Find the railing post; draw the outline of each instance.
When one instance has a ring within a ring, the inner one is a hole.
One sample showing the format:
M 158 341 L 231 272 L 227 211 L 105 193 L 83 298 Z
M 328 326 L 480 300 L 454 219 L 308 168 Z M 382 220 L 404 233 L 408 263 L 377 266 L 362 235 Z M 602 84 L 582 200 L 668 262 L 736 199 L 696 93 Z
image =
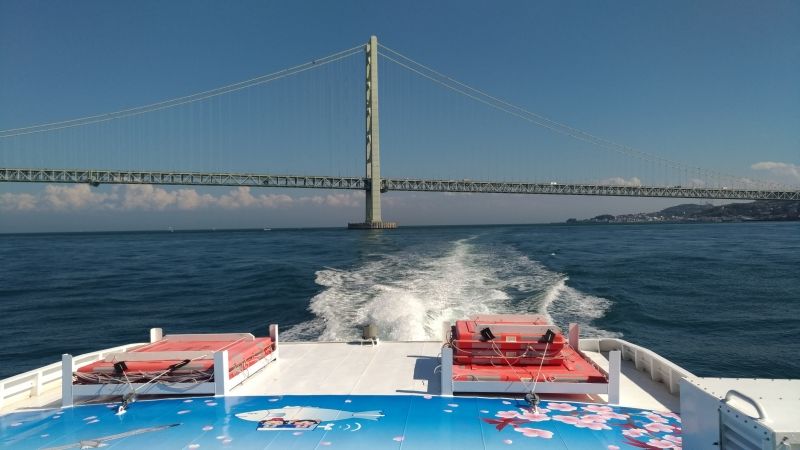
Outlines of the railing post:
M 34 374 L 34 380 L 32 386 L 31 397 L 39 396 L 42 391 L 42 374 L 41 369 Z
M 150 343 L 153 343 L 158 341 L 162 339 L 163 337 L 163 329 L 161 328 L 151 328 L 150 331 Z
M 610 404 L 620 404 L 620 390 L 621 352 L 618 350 L 614 350 L 609 353 L 609 369 L 608 402 Z
M 214 353 L 214 370 L 215 396 L 226 396 L 229 392 L 229 374 L 228 351 L 224 350 Z
M 568 331 L 568 342 L 570 346 L 574 349 L 579 350 L 579 325 L 576 323 L 570 323 Z
M 62 407 L 69 407 L 73 405 L 73 357 L 69 354 L 62 354 Z
M 441 357 L 441 368 L 440 372 L 441 376 L 441 395 L 446 396 L 453 396 L 453 380 L 452 376 L 453 356 L 453 349 L 447 346 L 442 348 Z
M 269 335 L 273 342 L 273 351 L 275 354 L 276 360 L 278 356 L 277 352 L 279 348 L 278 349 L 279 343 L 279 329 L 278 324 L 269 324 Z

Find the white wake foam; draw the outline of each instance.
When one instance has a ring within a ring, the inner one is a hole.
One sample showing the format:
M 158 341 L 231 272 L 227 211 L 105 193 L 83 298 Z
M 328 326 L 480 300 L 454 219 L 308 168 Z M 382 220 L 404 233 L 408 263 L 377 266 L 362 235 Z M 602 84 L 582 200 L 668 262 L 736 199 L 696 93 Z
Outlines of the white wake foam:
M 309 309 L 317 318 L 295 326 L 283 334 L 285 339 L 349 340 L 360 336 L 360 326 L 369 323 L 376 325 L 381 338 L 391 340 L 440 339 L 442 323 L 482 313 L 541 313 L 550 315 L 561 326 L 573 321 L 581 324 L 585 335 L 609 335 L 588 325 L 591 320 L 601 317 L 610 304 L 608 300 L 582 293 L 566 285 L 567 277 L 551 270 L 512 249 L 482 248 L 472 238 L 454 241 L 439 248 L 413 248 L 399 254 L 375 255 L 373 260 L 349 270 L 327 268 L 316 273 L 316 283 L 325 289 L 310 300 Z

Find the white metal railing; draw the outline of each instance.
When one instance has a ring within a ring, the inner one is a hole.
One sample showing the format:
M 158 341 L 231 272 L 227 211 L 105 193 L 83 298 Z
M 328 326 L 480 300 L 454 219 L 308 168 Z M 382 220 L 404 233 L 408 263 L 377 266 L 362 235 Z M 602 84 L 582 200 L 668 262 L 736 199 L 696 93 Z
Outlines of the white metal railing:
M 55 363 L 4 379 L 0 381 L 0 409 L 14 403 L 38 396 L 49 390 L 59 388 L 62 374 L 62 364 L 60 361 Z M 144 343 L 134 343 L 102 350 L 77 356 L 72 360 L 77 367 L 95 361 L 104 359 L 108 353 L 123 352 L 144 345 Z
M 682 378 L 694 376 L 692 373 L 650 350 L 621 339 L 611 338 L 580 339 L 580 349 L 586 351 L 605 352 L 620 351 L 623 360 L 632 361 L 637 369 L 648 374 L 653 381 L 660 382 L 666 385 L 671 393 L 677 395 L 680 390 L 679 383 Z

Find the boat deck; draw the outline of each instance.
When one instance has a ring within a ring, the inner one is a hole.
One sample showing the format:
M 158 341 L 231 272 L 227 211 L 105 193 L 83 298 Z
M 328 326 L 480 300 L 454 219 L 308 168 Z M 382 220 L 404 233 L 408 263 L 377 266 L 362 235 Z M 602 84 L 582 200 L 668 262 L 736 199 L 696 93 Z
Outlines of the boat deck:
M 378 345 L 337 342 L 281 342 L 278 359 L 232 390 L 230 395 L 243 396 L 272 395 L 438 395 L 442 386 L 438 368 L 442 342 L 425 342 L 382 342 Z M 632 361 L 622 360 L 619 404 L 627 407 L 678 412 L 679 400 L 664 384 L 652 380 L 648 374 L 637 369 Z M 36 396 L 3 406 L 0 413 L 23 409 L 60 407 L 60 390 L 56 384 Z M 543 395 L 543 398 L 586 402 L 605 403 L 607 399 L 602 395 Z M 607 352 L 595 352 L 583 350 L 585 354 L 601 367 L 608 368 Z M 95 399 L 102 401 L 112 399 Z
M 376 346 L 353 343 L 281 343 L 279 359 L 232 391 L 232 395 L 347 394 L 357 395 L 372 394 L 394 395 L 399 394 L 423 394 L 438 395 L 442 387 L 438 369 L 442 342 L 382 342 Z M 623 360 L 621 382 L 621 406 L 668 411 L 678 411 L 679 400 L 664 384 L 653 381 L 647 373 L 637 370 L 633 362 Z M 606 396 L 566 395 L 551 395 L 544 398 L 606 403 Z M 607 369 L 609 365 L 607 352 L 583 351 L 598 365 Z
M 199 396 L 164 399 L 141 398 L 118 415 L 119 398 L 76 399 L 76 407 L 60 409 L 60 390 L 56 382 L 45 383 L 37 395 L 5 405 L 0 416 L 0 448 L 62 449 L 107 446 L 115 448 L 223 448 L 306 449 L 333 448 L 498 449 L 513 444 L 528 447 L 559 449 L 637 447 L 653 440 L 679 448 L 678 398 L 663 384 L 653 381 L 651 375 L 636 368 L 641 358 L 622 358 L 620 405 L 607 405 L 604 395 L 544 395 L 537 411 L 518 396 L 478 395 L 441 396 L 440 354 L 442 342 L 382 342 L 378 345 L 336 342 L 285 342 L 280 344 L 278 359 L 253 374 L 224 397 Z M 583 350 L 600 367 L 608 367 L 607 352 Z M 598 342 L 588 342 L 598 350 L 609 350 Z

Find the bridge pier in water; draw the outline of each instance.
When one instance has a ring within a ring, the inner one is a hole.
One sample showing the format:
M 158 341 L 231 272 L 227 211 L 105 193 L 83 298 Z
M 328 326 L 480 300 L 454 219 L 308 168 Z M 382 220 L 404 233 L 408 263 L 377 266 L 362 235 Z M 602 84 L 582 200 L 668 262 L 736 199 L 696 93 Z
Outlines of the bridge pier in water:
M 371 37 L 366 49 L 366 96 L 366 178 L 365 189 L 366 195 L 365 200 L 366 206 L 364 222 L 347 224 L 349 229 L 392 229 L 398 227 L 395 222 L 383 222 L 381 216 L 381 203 L 380 150 L 378 80 L 378 44 L 376 35 Z

